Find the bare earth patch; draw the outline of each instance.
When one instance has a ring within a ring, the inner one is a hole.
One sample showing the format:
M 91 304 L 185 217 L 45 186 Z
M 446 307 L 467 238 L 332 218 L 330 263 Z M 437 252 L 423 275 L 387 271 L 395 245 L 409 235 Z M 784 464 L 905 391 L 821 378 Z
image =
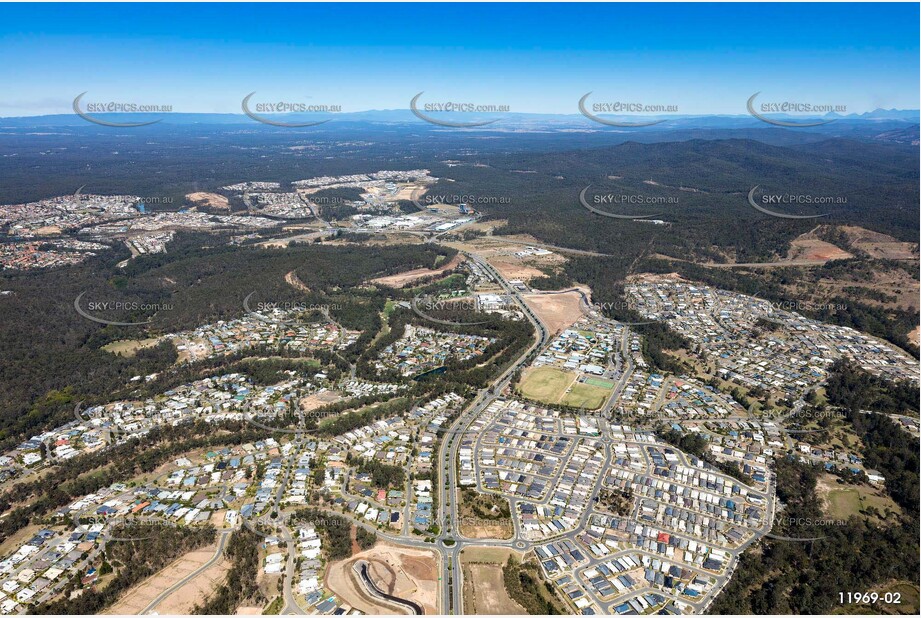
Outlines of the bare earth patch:
M 514 236 L 487 236 L 475 238 L 470 241 L 447 243 L 451 247 L 461 250 L 474 252 L 484 259 L 507 279 L 525 281 L 546 275 L 542 268 L 559 266 L 565 263 L 567 258 L 555 251 L 553 247 L 543 244 L 529 236 L 523 235 Z M 530 255 L 522 256 L 516 254 L 526 250 L 526 247 L 544 248 L 552 252 L 545 255 Z
M 411 283 L 417 280 L 439 274 L 454 268 L 465 259 L 461 254 L 457 254 L 454 258 L 440 268 L 434 269 L 421 268 L 394 275 L 387 276 L 373 279 L 369 282 L 396 288 L 402 288 Z
M 465 242 L 445 243 L 450 246 L 461 249 L 474 252 L 487 259 L 492 255 L 509 255 L 528 246 L 542 248 L 560 255 L 552 256 L 544 256 L 558 259 L 562 256 L 570 255 L 601 256 L 606 255 L 601 253 L 558 246 L 542 242 L 529 235 L 490 235 L 477 237 Z
M 131 589 L 104 613 L 108 614 L 139 614 L 159 595 L 205 564 L 213 557 L 217 547 L 216 543 L 207 547 L 187 553 L 159 572 Z M 160 614 L 189 614 L 196 604 L 200 603 L 218 586 L 223 582 L 231 564 L 223 558 L 193 578 L 181 587 L 176 589 L 153 610 Z
M 517 280 L 526 282 L 534 278 L 544 277 L 544 273 L 539 269 L 520 260 L 508 257 L 501 257 L 497 256 L 489 259 L 489 263 L 507 280 Z
M 464 574 L 464 614 L 501 615 L 526 615 L 526 611 L 508 595 L 504 585 L 502 567 L 513 553 L 511 550 L 500 548 L 469 548 L 462 551 L 461 558 Z
M 471 564 L 464 567 L 465 575 L 465 587 L 468 582 L 473 591 L 471 597 L 472 607 L 465 606 L 465 612 L 484 615 L 523 615 L 528 614 L 520 605 L 510 598 L 504 586 L 502 566 L 494 564 Z
M 118 340 L 105 345 L 101 349 L 120 356 L 133 357 L 139 350 L 154 347 L 161 340 L 158 338 L 149 338 L 140 340 Z
M 854 258 L 854 255 L 835 245 L 817 238 L 817 234 L 824 226 L 818 226 L 793 240 L 786 256 L 769 262 L 753 263 L 746 263 L 736 262 L 728 255 L 730 261 L 726 263 L 704 263 L 707 267 L 730 268 L 746 267 L 755 268 L 771 268 L 791 266 L 821 266 L 829 261 Z
M 326 587 L 342 598 L 344 602 L 368 614 L 387 615 L 404 614 L 408 611 L 370 596 L 358 581 L 352 567 L 357 560 L 364 559 L 369 563 L 371 576 L 381 589 L 394 596 L 411 600 L 423 606 L 426 615 L 439 614 L 439 593 L 440 583 L 438 579 L 439 567 L 438 560 L 434 552 L 398 546 L 390 543 L 380 542 L 372 548 L 355 554 L 350 558 L 331 563 L 328 569 L 325 580 Z
M 919 245 L 914 243 L 902 242 L 890 236 L 855 226 L 842 226 L 841 228 L 849 237 L 854 247 L 869 254 L 874 258 L 900 260 L 910 260 L 919 258 Z
M 0 544 L 0 555 L 6 556 L 8 554 L 12 553 L 42 529 L 43 527 L 36 524 L 28 525 L 12 534 Z
M 50 226 L 44 226 L 36 229 L 34 233 L 39 236 L 52 235 L 56 235 L 61 233 L 62 231 L 59 226 L 52 225 Z
M 466 226 L 465 229 L 483 233 L 490 234 L 496 229 L 500 228 L 508 224 L 508 220 L 496 219 L 492 219 L 488 220 L 482 220 L 471 223 Z
M 407 184 L 399 189 L 398 194 L 392 199 L 399 201 L 401 200 L 406 201 L 410 201 L 415 197 L 420 198 L 424 195 L 423 190 L 427 188 L 428 184 Z
M 258 246 L 270 248 L 284 248 L 289 246 L 294 242 L 311 243 L 320 238 L 324 238 L 330 235 L 330 232 L 324 229 L 307 232 L 284 238 L 267 240 L 258 243 Z M 303 229 L 310 229 L 305 226 Z
M 224 210 L 229 210 L 230 206 L 228 198 L 219 194 L 204 192 L 194 192 L 185 196 L 188 201 L 200 206 L 206 206 L 212 208 Z
M 326 390 L 309 395 L 299 400 L 300 406 L 303 411 L 310 411 L 331 403 L 334 403 L 342 399 L 342 396 L 338 393 L 334 391 L 330 391 Z
M 514 535 L 514 528 L 510 520 L 497 520 L 494 522 L 472 524 L 462 521 L 460 527 L 461 533 L 466 537 L 474 539 L 499 539 L 504 540 L 511 539 Z
M 801 260 L 810 261 L 826 261 L 842 259 L 848 259 L 855 256 L 830 243 L 809 236 L 809 234 L 804 234 L 791 242 L 791 246 L 787 258 L 788 261 L 797 261 Z
M 569 327 L 582 316 L 581 303 L 581 297 L 576 291 L 557 294 L 523 294 L 522 297 L 528 305 L 546 325 L 551 332 L 555 334 Z
M 285 275 L 285 279 L 286 283 L 299 290 L 308 294 L 310 291 L 309 287 L 304 284 L 297 275 L 296 271 L 292 270 Z

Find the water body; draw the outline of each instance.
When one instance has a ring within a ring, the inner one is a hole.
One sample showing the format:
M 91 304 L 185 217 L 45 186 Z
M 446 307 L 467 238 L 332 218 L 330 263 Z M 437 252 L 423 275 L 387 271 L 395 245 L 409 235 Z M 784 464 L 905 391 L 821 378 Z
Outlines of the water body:
M 447 369 L 445 366 L 442 366 L 437 368 L 427 371 L 418 375 L 413 378 L 414 380 L 419 381 L 431 375 L 439 375 L 445 373 Z

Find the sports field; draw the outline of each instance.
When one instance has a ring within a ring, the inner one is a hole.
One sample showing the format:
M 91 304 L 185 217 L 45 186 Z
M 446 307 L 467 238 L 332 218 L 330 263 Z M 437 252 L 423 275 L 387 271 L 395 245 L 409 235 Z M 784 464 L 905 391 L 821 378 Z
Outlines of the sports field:
M 600 408 L 606 400 L 610 392 L 610 388 L 595 386 L 584 383 L 578 383 L 573 385 L 569 392 L 565 394 L 560 402 L 564 405 L 592 410 Z
M 522 394 L 527 398 L 545 403 L 560 403 L 564 405 L 591 410 L 600 408 L 606 400 L 613 385 L 608 381 L 596 378 L 587 378 L 584 384 L 576 382 L 577 374 L 552 367 L 539 367 L 526 370 L 523 374 L 519 388 Z
M 566 390 L 575 380 L 577 376 L 573 373 L 550 367 L 539 367 L 526 370 L 523 374 L 520 386 L 522 394 L 529 399 L 549 403 L 558 403 Z

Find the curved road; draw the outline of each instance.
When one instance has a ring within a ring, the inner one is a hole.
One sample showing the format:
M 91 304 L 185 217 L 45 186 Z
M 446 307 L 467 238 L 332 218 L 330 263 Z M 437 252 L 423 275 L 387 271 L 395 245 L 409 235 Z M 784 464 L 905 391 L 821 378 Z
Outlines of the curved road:
M 220 532 L 217 549 L 211 558 L 197 569 L 177 582 L 161 593 L 139 613 L 143 615 L 151 613 L 154 609 L 168 597 L 188 583 L 197 576 L 215 564 L 222 556 L 226 542 L 232 531 L 230 530 L 225 530 Z

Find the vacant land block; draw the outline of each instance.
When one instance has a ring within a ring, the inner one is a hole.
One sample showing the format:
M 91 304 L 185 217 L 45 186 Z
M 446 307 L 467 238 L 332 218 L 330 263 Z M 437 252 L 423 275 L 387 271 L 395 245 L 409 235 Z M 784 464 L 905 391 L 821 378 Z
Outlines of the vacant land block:
M 461 561 L 464 573 L 464 613 L 469 614 L 502 615 L 526 615 L 527 611 L 512 599 L 505 589 L 502 569 L 508 558 L 515 553 L 505 548 L 468 548 L 461 553 Z

